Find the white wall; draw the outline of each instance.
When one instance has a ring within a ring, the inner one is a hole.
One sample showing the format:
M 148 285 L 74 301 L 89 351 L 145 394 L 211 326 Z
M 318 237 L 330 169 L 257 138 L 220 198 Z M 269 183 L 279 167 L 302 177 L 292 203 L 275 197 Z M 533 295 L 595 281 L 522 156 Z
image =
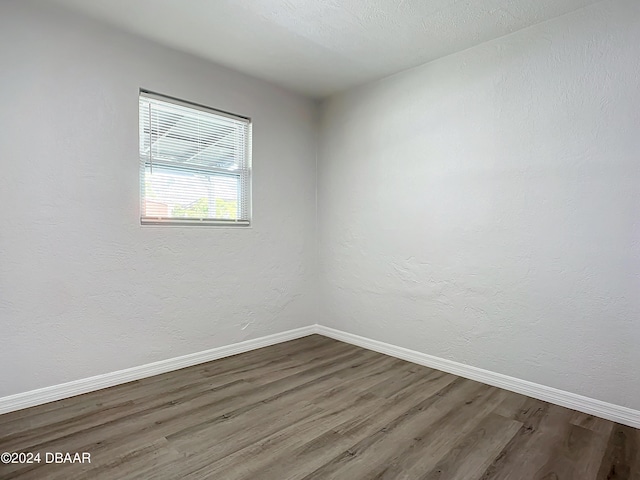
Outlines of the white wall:
M 54 8 L 25 1 L 0 2 L 0 366 L 0 397 L 270 334 L 316 322 L 401 346 L 633 408 L 640 408 L 640 387 L 636 373 L 640 360 L 640 94 L 640 5 L 631 0 L 613 0 L 566 16 L 332 98 L 324 105 L 319 180 L 321 317 L 316 316 L 315 104 L 260 81 Z M 254 225 L 251 230 L 138 226 L 137 92 L 142 87 L 253 117 L 254 123 Z
M 316 104 L 276 87 L 48 6 L 18 1 L 0 3 L 0 363 L 0 397 L 241 341 L 314 323 L 316 267 L 315 196 Z M 143 227 L 139 226 L 138 91 L 140 87 L 253 117 L 254 220 L 252 229 L 177 227 Z
M 640 410 L 640 173 L 640 4 L 634 0 L 605 2 L 332 98 L 324 105 L 319 178 L 320 261 L 324 311 L 321 323 L 374 339 Z

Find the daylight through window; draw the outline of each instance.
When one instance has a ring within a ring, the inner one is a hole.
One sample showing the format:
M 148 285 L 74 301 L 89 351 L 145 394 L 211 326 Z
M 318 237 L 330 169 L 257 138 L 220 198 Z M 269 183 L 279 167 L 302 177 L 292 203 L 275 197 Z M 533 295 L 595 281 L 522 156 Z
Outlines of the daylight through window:
M 141 90 L 139 100 L 139 116 L 141 195 L 141 223 L 146 224 L 242 225 L 249 225 L 251 216 L 250 191 L 251 124 L 249 119 L 150 93 Z

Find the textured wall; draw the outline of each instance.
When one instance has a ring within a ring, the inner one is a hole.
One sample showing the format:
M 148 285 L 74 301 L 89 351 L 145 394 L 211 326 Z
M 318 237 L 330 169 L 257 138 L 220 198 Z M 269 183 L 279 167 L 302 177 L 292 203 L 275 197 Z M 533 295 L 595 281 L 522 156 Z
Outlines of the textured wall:
M 319 97 L 347 89 L 467 48 L 591 4 L 599 0 L 343 0 L 339 1 L 315 0 L 192 0 L 185 4 L 176 0 L 39 0 L 67 5 L 126 30 L 239 70 L 259 76 L 300 92 Z
M 0 3 L 0 216 L 2 223 L 0 230 L 0 397 L 24 391 L 182 355 L 315 323 L 315 166 L 316 106 L 311 102 L 254 79 L 45 6 L 30 7 L 23 1 Z M 145 88 L 253 117 L 254 219 L 253 229 L 139 226 L 138 87 Z
M 321 323 L 378 340 L 632 408 L 640 409 L 640 323 L 640 3 L 629 0 L 604 2 L 330 99 L 324 106 L 319 178 L 320 261 L 324 311 Z

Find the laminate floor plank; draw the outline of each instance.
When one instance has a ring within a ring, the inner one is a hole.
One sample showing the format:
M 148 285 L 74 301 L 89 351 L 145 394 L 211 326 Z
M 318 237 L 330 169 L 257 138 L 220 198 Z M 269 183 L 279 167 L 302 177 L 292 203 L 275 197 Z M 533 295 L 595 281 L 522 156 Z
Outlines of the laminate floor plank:
M 405 456 L 410 456 L 407 464 L 414 460 L 412 444 L 417 442 L 422 446 L 423 435 L 440 427 L 445 417 L 456 418 L 464 405 L 468 406 L 498 392 L 491 387 L 468 380 L 458 379 L 433 396 L 427 398 L 400 415 L 371 435 L 339 454 L 321 468 L 304 477 L 305 480 L 351 478 L 374 478 L 380 474 L 373 470 L 391 468 L 397 462 L 405 463 Z
M 490 413 L 467 435 L 463 439 L 447 452 L 445 456 L 433 466 L 427 474 L 418 478 L 422 480 L 462 480 L 479 478 L 503 449 L 512 439 L 522 426 L 520 422 L 506 418 L 494 413 Z
M 299 434 L 297 430 L 291 432 L 291 437 L 295 439 L 292 449 L 282 449 L 278 452 L 270 448 L 269 440 L 261 445 L 253 446 L 239 454 L 251 456 L 251 465 L 238 470 L 242 463 L 232 458 L 225 459 L 214 468 L 225 467 L 225 478 L 253 478 L 257 475 L 262 479 L 299 479 L 309 474 L 334 458 L 339 452 L 385 428 L 387 423 L 404 414 L 427 397 L 433 397 L 454 382 L 456 377 L 438 371 L 415 383 L 415 389 L 407 389 L 400 385 L 400 390 L 386 399 L 380 398 L 369 391 L 363 392 L 358 399 L 360 406 L 359 410 L 352 409 L 340 424 L 320 425 L 313 434 L 307 437 Z M 321 400 L 319 404 L 328 412 L 340 412 L 343 402 L 329 401 Z
M 517 414 L 518 414 L 525 403 L 528 399 L 528 397 L 512 392 L 508 392 L 505 397 L 496 407 L 493 411 L 496 415 L 499 415 L 509 419 L 515 419 Z
M 100 422 L 100 418 L 93 418 L 88 423 L 84 418 L 67 425 L 56 431 L 46 431 L 47 441 L 26 447 L 34 450 L 63 451 L 87 451 L 100 452 L 104 449 L 112 447 L 122 448 L 123 442 L 144 441 L 147 435 L 156 436 L 163 436 L 178 428 L 185 428 L 197 424 L 204 424 L 222 417 L 228 418 L 281 396 L 296 393 L 301 399 L 317 391 L 322 391 L 340 370 L 351 370 L 373 358 L 380 360 L 380 355 L 360 349 L 347 352 L 340 356 L 292 375 L 286 379 L 281 379 L 257 387 L 240 380 L 222 386 L 218 386 L 205 393 L 200 392 L 167 402 L 165 398 L 145 410 Z M 38 469 L 39 465 L 32 465 L 24 470 Z M 35 437 L 31 436 L 28 440 L 33 442 Z
M 7 414 L 3 421 L 5 435 L 46 426 L 51 427 L 53 423 L 60 423 L 85 413 L 102 412 L 107 409 L 126 403 L 130 404 L 143 403 L 158 396 L 191 389 L 200 385 L 211 384 L 211 377 L 215 376 L 215 382 L 219 385 L 238 378 L 249 381 L 266 375 L 273 371 L 295 368 L 301 369 L 316 362 L 320 363 L 330 357 L 349 350 L 347 345 L 334 342 L 313 342 L 306 348 L 295 341 L 291 341 L 271 347 L 264 348 L 225 358 L 225 362 L 211 362 L 182 369 L 167 375 L 158 375 L 102 390 L 99 397 L 90 393 Z
M 222 398 L 236 398 L 246 390 L 249 396 L 242 396 L 244 400 L 251 398 L 261 400 L 274 394 L 286 391 L 292 388 L 301 388 L 301 385 L 314 383 L 320 377 L 330 376 L 334 371 L 347 368 L 375 355 L 371 352 L 351 350 L 331 359 L 307 364 L 305 370 L 299 371 L 284 379 L 280 379 L 260 387 L 255 387 L 239 377 L 220 385 L 217 380 L 199 383 L 196 389 L 176 392 L 176 395 L 155 395 L 152 400 L 145 403 L 133 404 L 129 402 L 108 408 L 61 421 L 48 425 L 45 431 L 32 430 L 19 434 L 11 434 L 0 438 L 0 450 L 5 449 L 10 444 L 19 449 L 54 448 L 52 441 L 66 438 L 74 434 L 108 428 L 119 429 L 122 423 L 132 426 L 131 421 L 146 420 L 149 415 L 161 416 L 167 411 L 209 408 L 211 404 Z M 226 392 L 229 387 L 233 392 Z M 162 421 L 161 417 L 154 421 Z
M 260 439 L 255 432 L 264 437 L 277 432 L 291 424 L 313 415 L 310 413 L 303 416 L 298 413 L 305 410 L 314 413 L 322 412 L 330 404 L 334 409 L 356 396 L 359 390 L 380 378 L 380 374 L 393 375 L 393 370 L 389 369 L 388 363 L 360 372 L 362 376 L 346 380 L 336 376 L 334 381 L 313 392 L 305 391 L 298 395 L 283 396 L 270 401 L 262 402 L 255 408 L 238 415 L 225 415 L 210 422 L 179 430 L 167 435 L 167 438 L 175 448 L 188 454 L 199 453 L 201 442 L 208 442 L 210 446 L 206 454 L 212 459 L 216 445 L 224 449 L 223 454 L 218 456 L 220 458 L 255 442 Z M 296 416 L 295 421 L 285 420 L 285 417 L 292 415 Z
M 581 480 L 597 474 L 607 446 L 607 439 L 588 429 L 570 423 L 565 436 L 560 442 L 556 442 L 554 450 L 545 464 L 536 473 L 535 478 L 555 478 L 571 480 Z
M 0 479 L 90 480 L 176 480 L 180 479 L 265 480 L 339 479 L 358 480 L 503 480 L 640 480 L 640 431 L 611 422 L 313 334 L 307 337 L 0 416 L 0 451 L 41 453 L 41 459 L 48 452 L 90 452 L 91 464 L 0 464 Z
M 364 478 L 379 479 L 413 479 L 422 478 L 435 465 L 454 449 L 456 445 L 475 430 L 478 424 L 484 420 L 504 397 L 506 392 L 479 383 L 480 390 L 464 397 L 462 402 L 457 402 L 452 398 L 448 399 L 454 408 L 431 424 L 419 421 L 419 425 L 408 425 L 410 433 L 400 429 L 396 432 L 399 449 L 393 456 L 389 456 L 383 449 L 377 454 L 385 460 L 377 462 L 377 466 L 368 473 Z M 340 471 L 336 477 L 340 479 Z M 509 437 L 514 436 L 509 431 Z
M 612 432 L 596 478 L 598 480 L 640 480 L 640 430 L 634 429 L 630 427 L 621 425 L 614 425 Z
M 567 409 L 553 405 L 548 404 L 543 407 L 534 407 L 522 414 L 518 415 L 523 421 L 522 427 L 489 467 L 481 478 L 485 479 L 502 480 L 519 478 L 536 479 L 539 472 L 546 464 L 568 433 L 570 425 L 569 420 L 573 412 Z
M 376 402 L 381 401 L 371 396 L 362 396 L 348 402 L 343 402 L 340 406 L 328 412 L 323 411 L 320 413 L 269 436 L 252 445 L 213 463 L 209 463 L 183 476 L 184 480 L 231 478 L 263 478 L 262 466 L 275 457 L 286 456 L 296 446 L 315 437 L 319 431 L 323 431 L 337 426 L 353 416 L 355 411 L 375 407 Z M 206 454 L 200 456 L 200 464 L 203 458 Z
M 200 451 L 201 442 L 207 439 L 211 446 L 204 456 L 190 458 L 191 469 L 196 465 L 203 467 L 216 460 L 232 454 L 279 432 L 289 424 L 297 424 L 303 418 L 295 418 L 296 422 L 274 421 L 279 418 L 278 413 L 289 416 L 302 409 L 314 408 L 320 417 L 327 410 L 339 410 L 358 396 L 365 396 L 364 391 L 372 385 L 393 377 L 398 360 L 387 358 L 380 361 L 370 362 L 355 369 L 351 367 L 347 378 L 339 373 L 333 377 L 332 386 L 316 393 L 306 399 L 300 399 L 299 404 L 289 405 L 286 396 L 269 403 L 263 408 L 255 411 L 255 415 L 246 415 L 238 417 L 236 422 L 227 422 L 224 426 L 216 425 L 209 425 L 204 429 L 180 431 L 167 437 L 176 449 L 192 456 Z M 218 435 L 221 441 L 210 440 Z M 247 424 L 253 425 L 251 429 L 246 428 Z M 315 415 L 306 415 L 309 419 Z
M 178 401 L 160 404 L 146 410 L 102 423 L 97 419 L 93 419 L 83 428 L 74 423 L 72 432 L 63 431 L 60 437 L 46 429 L 42 433 L 43 441 L 38 444 L 38 437 L 30 434 L 28 446 L 8 446 L 2 447 L 5 451 L 76 452 L 90 452 L 94 455 L 100 455 L 104 449 L 119 448 L 123 442 L 131 443 L 136 438 L 135 444 L 144 444 L 150 435 L 154 440 L 163 436 L 163 428 L 167 423 L 184 425 L 193 422 L 199 422 L 200 414 L 221 405 L 227 407 L 233 404 L 233 400 L 237 395 L 247 394 L 254 389 L 247 382 L 237 381 L 232 384 L 217 388 L 215 392 L 205 392 L 200 395 L 187 397 Z M 27 465 L 10 465 L 7 470 L 20 470 L 25 474 L 31 471 L 41 472 L 48 465 L 42 463 Z M 37 473 L 33 478 L 39 478 Z
M 585 428 L 608 438 L 610 436 L 614 426 L 613 422 L 600 418 L 584 413 L 575 411 L 569 423 Z

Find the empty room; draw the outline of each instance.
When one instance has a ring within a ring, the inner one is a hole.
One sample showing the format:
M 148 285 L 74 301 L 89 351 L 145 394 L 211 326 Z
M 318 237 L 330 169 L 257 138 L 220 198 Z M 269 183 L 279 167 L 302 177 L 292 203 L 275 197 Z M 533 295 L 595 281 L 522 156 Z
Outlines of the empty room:
M 0 0 L 0 480 L 152 479 L 281 480 L 640 480 L 640 1 L 625 0 Z

